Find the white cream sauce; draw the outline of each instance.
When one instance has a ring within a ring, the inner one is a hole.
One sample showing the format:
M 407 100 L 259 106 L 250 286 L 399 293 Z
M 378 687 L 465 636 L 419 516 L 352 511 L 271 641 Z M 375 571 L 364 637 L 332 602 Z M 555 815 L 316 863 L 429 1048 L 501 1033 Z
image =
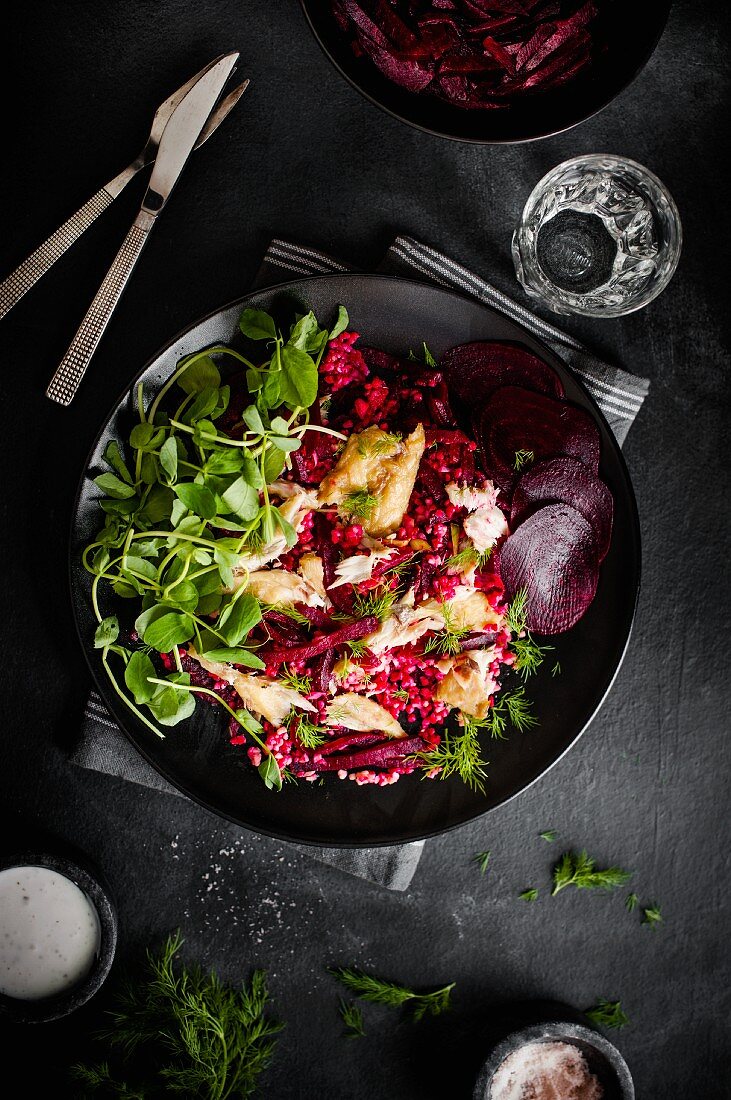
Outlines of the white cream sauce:
M 43 866 L 17 866 L 0 871 L 0 993 L 22 1000 L 38 1000 L 60 993 L 78 983 L 89 971 L 100 946 L 100 927 L 96 909 L 81 889 L 62 874 Z

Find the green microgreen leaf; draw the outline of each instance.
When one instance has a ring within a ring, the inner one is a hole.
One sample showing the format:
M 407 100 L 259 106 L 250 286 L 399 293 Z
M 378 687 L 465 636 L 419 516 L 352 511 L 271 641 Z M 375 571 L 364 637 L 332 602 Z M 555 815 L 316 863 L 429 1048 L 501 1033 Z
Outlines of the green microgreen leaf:
M 518 895 L 519 899 L 529 902 L 532 902 L 536 900 L 538 896 L 538 888 L 528 888 L 522 892 Z
M 264 662 L 251 651 L 240 647 L 233 647 L 231 648 L 220 648 L 206 649 L 204 653 L 207 659 L 222 662 L 248 667 L 253 669 L 262 670 L 266 667 Z
M 281 771 L 278 763 L 271 753 L 264 754 L 264 756 L 258 769 L 259 774 L 263 780 L 266 788 L 281 791 L 283 783 Z
M 341 304 L 338 308 L 338 315 L 336 321 L 328 335 L 328 340 L 333 340 L 348 328 L 349 321 L 349 317 L 347 309 Z
M 190 482 L 185 482 L 175 485 L 173 491 L 187 509 L 204 519 L 212 519 L 216 514 L 216 501 L 210 490 L 206 486 Z
M 663 920 L 660 909 L 657 905 L 654 905 L 643 909 L 643 916 L 642 925 L 655 930 Z
M 177 381 L 178 386 L 187 394 L 191 395 L 207 390 L 218 389 L 222 383 L 219 369 L 211 357 L 205 356 L 197 356 L 180 376 Z
M 257 600 L 251 595 L 241 595 L 228 604 L 222 612 L 217 622 L 217 631 L 225 640 L 230 647 L 237 647 L 240 642 L 261 619 L 261 607 Z
M 264 311 L 247 308 L 243 312 L 239 321 L 239 326 L 242 333 L 249 338 L 256 341 L 276 338 L 276 329 L 272 317 Z
M 103 649 L 113 644 L 118 639 L 120 627 L 117 616 L 109 616 L 101 621 L 96 629 L 94 637 L 94 646 L 98 649 Z
M 94 480 L 94 484 L 108 496 L 116 500 L 123 500 L 135 496 L 135 490 L 133 486 L 128 484 L 123 481 L 115 474 L 108 472 L 97 476 Z
M 126 685 L 132 693 L 136 703 L 140 704 L 149 702 L 158 690 L 156 685 L 150 682 L 150 678 L 156 675 L 155 668 L 148 654 L 142 651 L 134 651 L 127 664 L 124 677 Z
M 157 618 L 150 622 L 143 634 L 143 641 L 157 652 L 168 652 L 176 646 L 184 643 L 192 638 L 194 634 L 194 623 L 188 615 L 177 611 L 167 611 Z

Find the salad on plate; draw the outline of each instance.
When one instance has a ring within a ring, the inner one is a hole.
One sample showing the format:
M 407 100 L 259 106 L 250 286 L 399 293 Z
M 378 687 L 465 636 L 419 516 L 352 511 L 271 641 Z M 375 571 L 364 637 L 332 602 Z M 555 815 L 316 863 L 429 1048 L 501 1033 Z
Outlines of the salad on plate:
M 273 790 L 288 781 L 323 782 L 328 775 L 360 785 L 389 785 L 414 772 L 431 781 L 455 776 L 479 791 L 485 788 L 485 741 L 536 725 L 524 684 L 552 647 L 536 637 L 568 631 L 590 606 L 611 535 L 613 497 L 599 476 L 599 433 L 590 415 L 565 400 L 559 375 L 533 353 L 516 344 L 487 342 L 458 345 L 436 361 L 425 344 L 404 358 L 360 342 L 342 305 L 331 329 L 322 328 L 312 311 L 298 315 L 285 336 L 268 313 L 247 308 L 239 319 L 247 354 L 222 344 L 186 356 L 152 399 L 136 390 L 138 420 L 124 445 L 112 440 L 104 451 L 108 469 L 95 478 L 104 523 L 84 552 L 97 626 L 95 640 L 114 691 L 153 734 L 188 718 L 198 704 L 219 707 L 226 714 L 229 738 Z

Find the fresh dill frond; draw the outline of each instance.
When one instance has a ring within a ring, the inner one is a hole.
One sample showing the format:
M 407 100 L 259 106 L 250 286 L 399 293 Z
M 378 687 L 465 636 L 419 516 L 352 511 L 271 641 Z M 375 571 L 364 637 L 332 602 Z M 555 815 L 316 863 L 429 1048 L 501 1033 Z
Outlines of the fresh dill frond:
M 483 722 L 463 714 L 463 726 L 461 732 L 444 731 L 441 743 L 429 751 L 419 754 L 427 769 L 441 768 L 440 778 L 445 779 L 454 774 L 458 775 L 462 781 L 472 789 L 484 794 L 484 782 L 487 777 L 486 768 L 488 762 L 483 759 L 479 738 L 480 731 L 484 728 Z
M 442 631 L 435 634 L 426 640 L 423 647 L 423 652 L 426 654 L 437 653 L 444 656 L 453 656 L 460 652 L 462 639 L 470 632 L 466 629 L 457 631 Z
M 309 626 L 311 621 L 304 615 L 291 605 L 279 604 L 271 604 L 261 603 L 262 613 L 272 611 L 286 616 L 296 623 Z
M 565 887 L 573 885 L 578 889 L 596 889 L 609 890 L 625 884 L 631 877 L 631 873 L 616 867 L 601 869 L 596 868 L 595 860 L 588 856 L 586 851 L 582 850 L 578 855 L 570 851 L 563 854 L 553 871 L 554 886 L 552 892 L 552 897 Z
M 402 442 L 402 436 L 398 433 L 385 433 L 373 439 L 364 439 L 362 435 L 359 436 L 357 446 L 358 452 L 361 457 L 377 456 L 390 454 Z
M 378 504 L 377 498 L 370 494 L 367 487 L 349 492 L 340 503 L 339 510 L 343 515 L 351 519 L 368 520 Z
M 461 572 L 466 571 L 473 567 L 482 569 L 486 566 L 490 559 L 492 554 L 492 547 L 482 552 L 478 552 L 472 544 L 468 544 L 459 551 L 446 560 L 445 567 L 456 569 Z
M 485 875 L 491 856 L 491 851 L 489 850 L 483 852 L 477 853 L 472 857 L 473 862 L 478 864 L 481 874 Z
M 365 1033 L 362 1013 L 360 1007 L 354 1003 L 348 1002 L 341 998 L 339 1009 L 341 1017 L 345 1026 L 344 1036 L 349 1039 L 365 1037 Z
M 524 587 L 517 591 L 505 614 L 505 623 L 512 634 L 519 635 L 526 629 L 527 615 L 527 589 Z
M 551 671 L 551 675 L 554 677 L 561 673 L 561 667 L 560 662 L 556 661 Z
M 628 912 L 633 912 L 638 904 L 638 895 L 635 893 L 630 893 L 627 897 L 625 901 L 625 907 Z
M 622 1009 L 620 1001 L 610 1002 L 606 1000 L 601 1000 L 594 1006 L 586 1010 L 584 1014 L 596 1025 L 607 1028 L 619 1029 L 630 1023 L 629 1019 Z
M 516 638 L 511 641 L 510 646 L 516 657 L 513 667 L 523 680 L 536 673 L 544 660 L 547 653 L 553 650 L 553 646 L 540 646 L 533 638 L 527 631 L 523 638 Z
M 504 739 L 508 720 L 518 732 L 524 732 L 537 725 L 538 721 L 531 711 L 531 704 L 525 694 L 525 689 L 521 687 L 511 692 L 503 692 L 499 695 L 483 720 L 493 739 Z
M 515 471 L 518 472 L 534 461 L 534 451 L 521 449 L 515 452 L 514 467 Z
M 650 928 L 654 930 L 663 920 L 660 909 L 657 905 L 654 905 L 643 909 L 643 916 L 642 925 Z
M 394 691 L 393 696 L 401 701 L 405 702 L 409 700 L 410 695 L 407 689 L 402 688 Z
M 533 887 L 532 887 L 525 890 L 518 895 L 519 899 L 529 902 L 532 902 L 536 900 L 538 896 L 538 889 Z
M 361 657 L 367 652 L 367 646 L 363 639 L 357 639 L 346 642 L 348 648 L 352 657 Z
M 392 613 L 394 605 L 400 597 L 401 593 L 399 589 L 381 588 L 377 590 L 373 589 L 365 594 L 357 593 L 354 601 L 354 617 L 358 619 L 374 616 L 381 622 L 385 621 Z
M 298 779 L 288 768 L 284 767 L 285 768 L 280 768 L 280 772 L 282 779 L 285 783 L 289 783 L 295 786 L 299 785 L 298 784 Z
M 287 686 L 302 695 L 306 695 L 311 691 L 312 687 L 311 678 L 307 676 L 298 674 L 288 669 L 284 664 L 278 673 L 277 678 Z
M 427 993 L 418 993 L 404 986 L 377 978 L 353 968 L 330 968 L 329 972 L 354 995 L 364 1000 L 392 1007 L 399 1007 L 409 1003 L 413 1008 L 414 1020 L 420 1020 L 427 1012 L 436 1016 L 450 1008 L 450 994 L 456 983 L 453 982 L 437 990 Z
M 551 829 L 552 830 L 545 830 L 539 834 L 539 838 L 545 840 L 543 841 L 552 842 L 556 840 L 558 835 L 556 831 Z
M 294 735 L 303 747 L 309 749 L 315 749 L 322 745 L 326 739 L 325 729 L 321 726 L 311 723 L 304 715 L 300 715 L 297 726 L 293 728 Z
M 437 369 L 437 363 L 425 342 L 423 342 L 422 345 L 425 365 L 431 369 Z
M 174 965 L 182 940 L 179 934 L 169 937 L 158 954 L 148 953 L 145 975 L 117 997 L 117 1005 L 109 1014 L 112 1026 L 97 1037 L 107 1045 L 112 1056 L 119 1055 L 119 1068 L 107 1059 L 97 1065 L 72 1067 L 72 1073 L 89 1091 L 103 1090 L 103 1094 L 133 1098 L 175 1092 L 208 1100 L 226 1096 L 251 1097 L 256 1089 L 259 1077 L 273 1059 L 275 1036 L 284 1026 L 266 1016 L 268 996 L 264 971 L 255 971 L 249 984 L 236 989 L 223 985 L 214 974 L 205 974 L 200 968 Z M 140 1054 L 132 1061 L 129 1055 Z

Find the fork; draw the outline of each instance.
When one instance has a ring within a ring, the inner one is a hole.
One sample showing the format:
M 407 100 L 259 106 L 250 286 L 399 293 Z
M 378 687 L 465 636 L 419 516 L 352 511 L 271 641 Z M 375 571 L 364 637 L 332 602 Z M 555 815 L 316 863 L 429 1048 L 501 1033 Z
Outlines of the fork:
M 188 91 L 200 77 L 199 72 L 163 102 L 158 108 L 154 116 L 149 136 L 141 152 L 126 168 L 97 191 L 76 213 L 65 222 L 0 284 L 0 320 L 4 317 L 16 304 L 111 204 L 139 171 L 154 162 L 163 131 L 172 113 Z M 201 133 L 195 146 L 196 150 L 212 135 L 245 91 L 249 83 L 248 78 L 220 100 Z

